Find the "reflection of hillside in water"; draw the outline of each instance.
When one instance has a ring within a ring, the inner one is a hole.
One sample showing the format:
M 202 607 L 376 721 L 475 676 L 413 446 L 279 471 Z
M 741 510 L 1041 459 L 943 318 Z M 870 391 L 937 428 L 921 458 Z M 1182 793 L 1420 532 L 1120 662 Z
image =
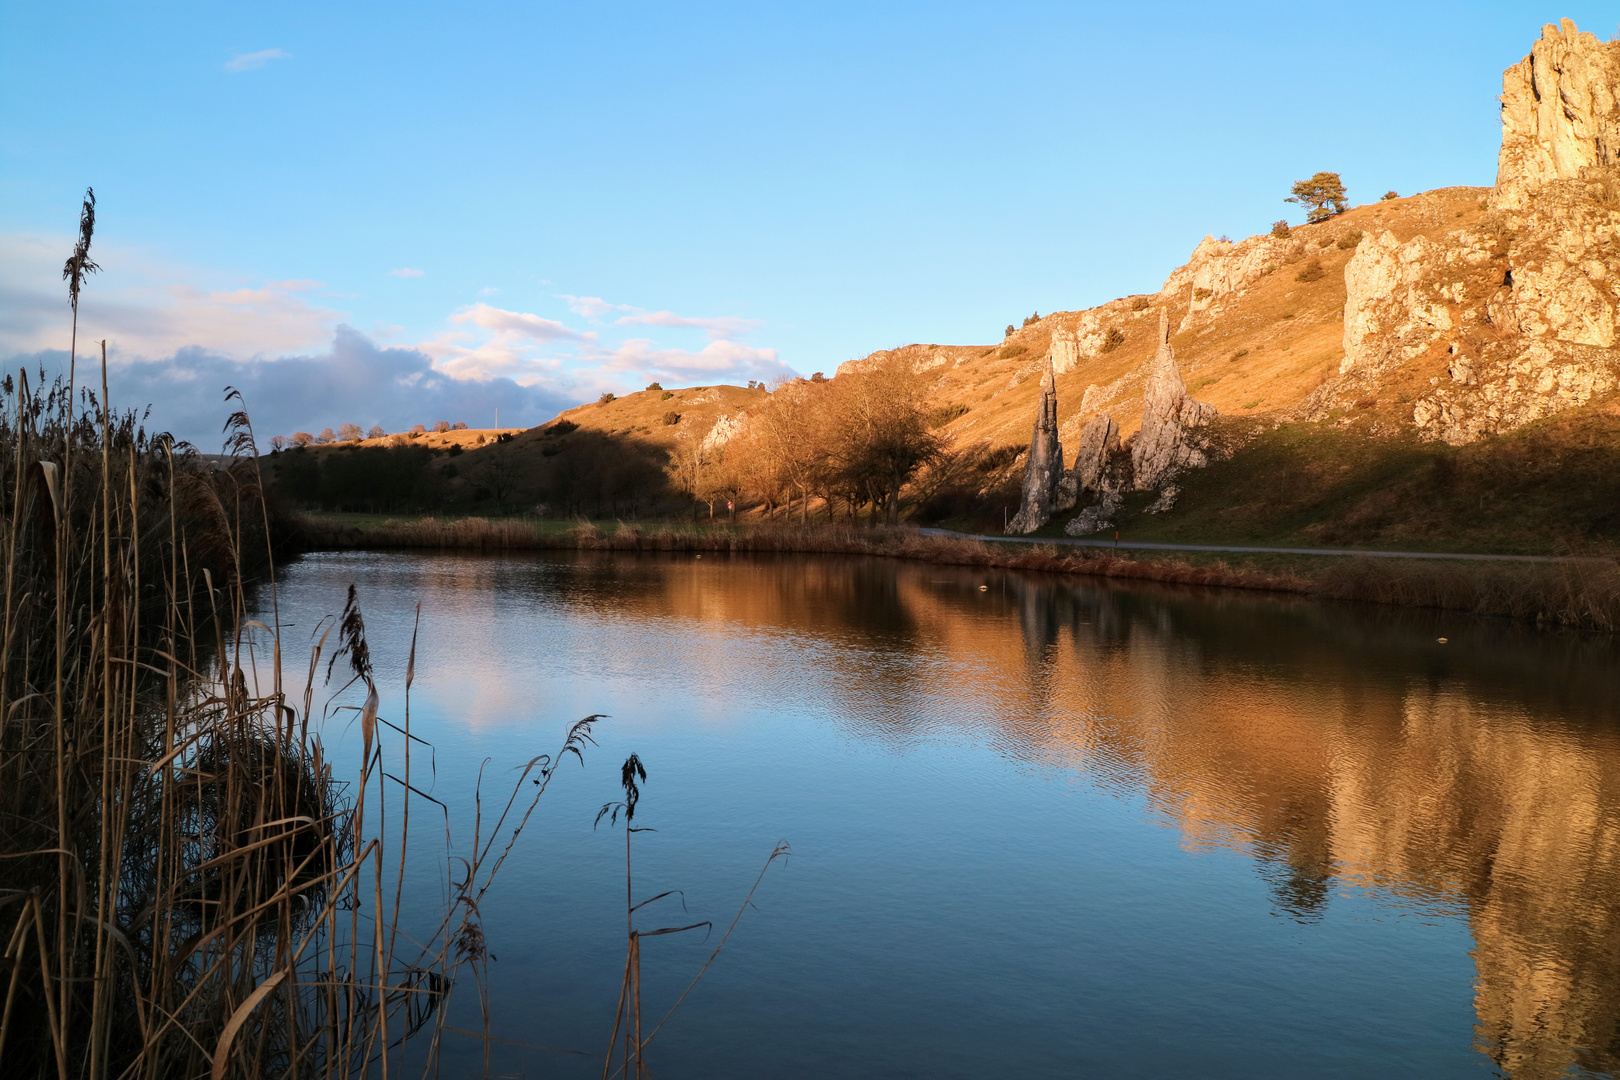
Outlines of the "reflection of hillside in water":
M 859 648 L 824 650 L 828 664 L 857 668 L 818 675 L 860 735 L 904 742 L 921 727 L 965 729 L 1015 759 L 1082 769 L 1127 791 L 1140 791 L 1192 847 L 1219 845 L 1252 852 L 1280 910 L 1307 921 L 1321 916 L 1342 883 L 1372 887 L 1396 905 L 1467 913 L 1476 945 L 1478 1034 L 1483 1050 L 1518 1079 L 1560 1076 L 1571 1063 L 1602 1072 L 1620 1072 L 1620 740 L 1613 691 L 1620 669 L 1614 644 L 1450 618 L 1239 596 L 1132 590 L 944 568 L 827 560 L 792 565 L 659 563 L 601 564 L 585 572 L 614 577 L 613 600 L 643 614 L 746 625 Z

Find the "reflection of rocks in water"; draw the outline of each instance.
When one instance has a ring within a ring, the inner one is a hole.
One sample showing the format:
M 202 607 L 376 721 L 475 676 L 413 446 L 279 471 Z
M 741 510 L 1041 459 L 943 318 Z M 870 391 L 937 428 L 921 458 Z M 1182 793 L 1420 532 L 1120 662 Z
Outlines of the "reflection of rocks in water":
M 805 560 L 736 562 L 723 578 L 685 563 L 645 564 L 615 599 L 661 614 L 790 630 L 812 650 L 821 669 L 769 676 L 822 679 L 859 737 L 902 746 L 944 721 L 1022 760 L 1088 771 L 1103 788 L 1140 798 L 1192 848 L 1228 848 L 1252 854 L 1278 914 L 1310 923 L 1330 916 L 1335 889 L 1373 889 L 1394 905 L 1467 917 L 1475 944 L 1477 1037 L 1482 1050 L 1515 1080 L 1560 1077 L 1571 1066 L 1620 1073 L 1620 706 L 1613 693 L 1620 656 L 1616 642 L 1433 614 L 1176 589 L 1116 588 L 1093 581 L 868 560 Z

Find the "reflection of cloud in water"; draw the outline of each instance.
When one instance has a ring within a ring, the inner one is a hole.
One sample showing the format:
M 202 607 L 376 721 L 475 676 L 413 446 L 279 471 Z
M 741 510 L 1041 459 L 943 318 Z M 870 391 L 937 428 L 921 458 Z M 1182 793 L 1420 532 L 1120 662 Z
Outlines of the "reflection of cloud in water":
M 749 709 L 815 707 L 853 737 L 900 751 L 926 740 L 974 740 L 1025 768 L 1085 772 L 1105 788 L 1138 798 L 1192 850 L 1222 848 L 1253 855 L 1281 916 L 1319 920 L 1344 886 L 1361 886 L 1401 909 L 1466 915 L 1476 943 L 1476 1012 L 1480 1047 L 1515 1078 L 1558 1077 L 1571 1063 L 1606 1072 L 1620 1067 L 1620 741 L 1611 689 L 1620 670 L 1614 642 L 1552 635 L 1438 615 L 1165 590 L 1120 591 L 1057 579 L 862 560 L 748 561 L 571 557 L 558 560 L 364 557 L 345 564 L 368 580 L 375 655 L 405 657 L 410 612 L 388 608 L 407 595 L 424 601 L 416 689 L 427 706 L 473 729 L 520 723 L 574 704 L 581 677 L 604 680 L 656 723 L 731 723 Z M 665 698 L 696 702 L 697 716 L 660 715 Z

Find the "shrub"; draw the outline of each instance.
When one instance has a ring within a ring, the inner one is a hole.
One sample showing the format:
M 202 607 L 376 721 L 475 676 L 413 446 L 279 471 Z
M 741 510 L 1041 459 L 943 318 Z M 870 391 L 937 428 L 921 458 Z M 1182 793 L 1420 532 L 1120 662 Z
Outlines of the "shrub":
M 1325 248 L 1332 246 L 1335 242 L 1335 238 L 1331 236 L 1325 236 L 1318 241 L 1318 247 Z
M 646 390 L 649 391 L 662 391 L 663 389 L 660 383 L 655 381 L 647 385 Z
M 1302 282 L 1314 282 L 1325 276 L 1325 271 L 1319 258 L 1311 258 L 1296 276 L 1296 280 Z
M 1291 230 L 1285 218 L 1273 223 L 1272 227 L 1270 231 L 1270 235 L 1276 238 L 1288 238 L 1291 234 Z
M 545 434 L 549 436 L 562 436 L 577 430 L 579 426 L 576 422 L 565 419 L 558 419 L 545 430 Z
M 1263 265 L 1260 272 L 1262 276 L 1267 276 L 1275 272 L 1278 267 L 1274 264 L 1268 264 Z
M 1012 359 L 1027 353 L 1027 347 L 1022 344 L 1012 344 L 1002 348 L 999 354 L 999 358 L 1004 359 Z
M 1338 239 L 1337 243 L 1337 247 L 1342 250 L 1349 250 L 1355 248 L 1365 236 L 1361 230 L 1351 230 Z
M 929 415 L 928 422 L 930 428 L 937 428 L 942 427 L 971 410 L 969 405 L 959 402 L 935 408 Z
M 1484 211 L 1488 209 L 1488 199 L 1482 199 L 1478 201 L 1477 207 L 1480 211 Z
M 1038 311 L 1023 320 L 1023 326 L 1027 327 L 1038 322 L 1040 318 Z
M 1115 327 L 1110 329 L 1105 338 L 1101 351 L 1105 354 L 1113 351 L 1123 344 L 1125 340 L 1125 335 L 1119 328 Z
M 458 444 L 453 444 L 448 451 L 449 456 L 453 457 L 458 456 L 463 453 L 463 447 Z
M 1249 354 L 1250 350 L 1247 348 L 1243 348 L 1234 352 L 1229 359 L 1231 361 L 1236 361 Z
M 682 417 L 681 413 L 674 411 L 667 411 L 662 418 L 662 423 L 666 426 L 674 426 L 678 424 Z
M 435 423 L 432 430 L 436 433 L 444 433 L 450 431 L 450 425 L 448 421 L 441 420 Z
M 1306 207 L 1308 224 L 1324 221 L 1348 209 L 1346 190 L 1338 173 L 1318 172 L 1308 179 L 1296 182 L 1291 188 L 1291 196 L 1284 200 Z
M 1389 190 L 1381 197 L 1381 201 L 1386 201 L 1400 198 L 1397 192 L 1393 190 Z
M 456 421 L 451 426 L 452 430 L 468 430 L 468 425 L 463 421 Z
M 812 374 L 810 381 L 813 383 L 819 383 L 827 381 L 823 373 L 818 371 Z
M 374 424 L 367 433 L 367 438 L 382 438 L 386 433 L 382 426 Z
M 1010 337 L 1014 333 L 1016 328 L 1012 324 L 1008 324 L 1005 331 L 1004 337 Z
M 1208 299 L 1213 295 L 1213 290 L 1208 288 L 1194 288 L 1194 299 L 1200 301 Z
M 673 393 L 668 391 L 664 391 L 661 395 L 660 400 L 668 400 L 674 397 Z
M 601 405 L 606 405 L 616 400 L 616 395 L 611 392 L 605 392 L 599 397 L 598 404 Z
M 1145 310 L 1151 306 L 1151 299 L 1145 296 L 1139 296 L 1134 299 L 1131 304 L 1131 308 L 1132 312 Z

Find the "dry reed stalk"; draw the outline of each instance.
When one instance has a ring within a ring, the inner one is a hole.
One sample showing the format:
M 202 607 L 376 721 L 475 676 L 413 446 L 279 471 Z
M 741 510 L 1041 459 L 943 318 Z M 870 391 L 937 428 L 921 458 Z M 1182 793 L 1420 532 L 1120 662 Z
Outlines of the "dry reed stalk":
M 273 587 L 267 511 L 246 411 L 227 424 L 235 463 L 222 473 L 203 467 L 192 447 L 143 430 L 140 417 L 109 408 L 104 367 L 101 387 L 76 409 L 63 382 L 32 389 L 26 376 L 0 379 L 0 706 L 0 1048 L 7 1078 L 328 1077 L 387 1074 L 405 1064 L 405 1039 L 423 1033 L 429 1066 L 444 1036 L 443 1005 L 465 967 L 483 984 L 479 904 L 550 782 L 554 761 L 588 744 L 591 718 L 571 728 L 557 757 L 541 754 L 523 770 L 488 842 L 476 843 L 435 931 L 412 937 L 400 925 L 410 801 L 428 798 L 411 783 L 410 690 L 416 655 L 407 668 L 403 729 L 381 716 L 357 599 L 312 642 L 302 694 L 282 687 L 280 633 L 251 618 L 255 591 Z M 358 711 L 365 743 L 355 769 L 331 761 L 322 743 L 316 690 L 324 657 L 329 679 L 341 662 L 367 694 Z M 522 789 L 533 793 L 516 828 L 505 826 Z M 401 792 L 400 814 L 386 802 L 389 785 Z

